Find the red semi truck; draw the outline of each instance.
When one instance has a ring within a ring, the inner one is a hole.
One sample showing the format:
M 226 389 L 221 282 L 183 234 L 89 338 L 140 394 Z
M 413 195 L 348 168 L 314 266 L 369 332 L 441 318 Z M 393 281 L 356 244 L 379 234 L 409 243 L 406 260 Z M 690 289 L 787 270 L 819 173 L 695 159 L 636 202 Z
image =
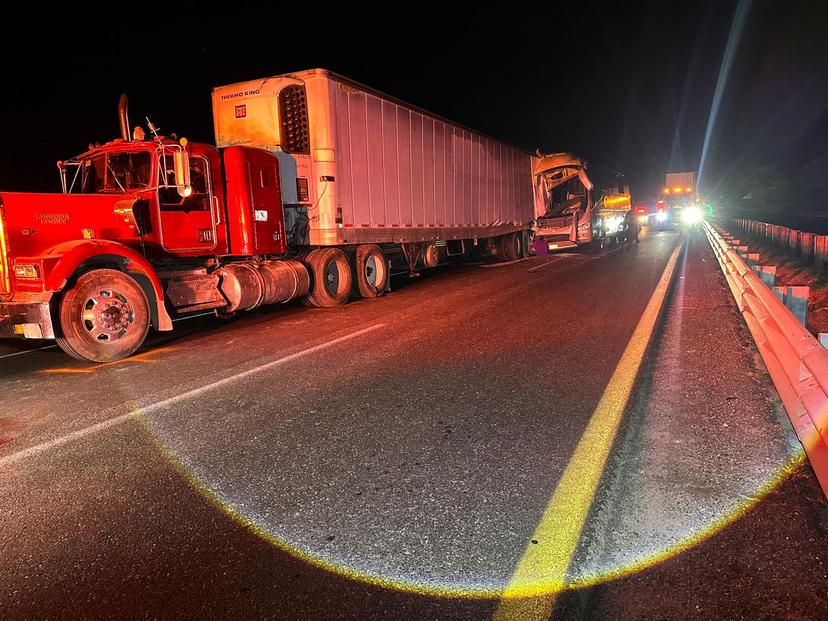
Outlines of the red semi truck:
M 513 260 L 524 253 L 536 212 L 531 155 L 324 70 L 312 70 L 214 89 L 213 102 L 217 147 L 156 135 L 146 138 L 141 127 L 130 133 L 125 96 L 119 107 L 121 137 L 59 164 L 63 194 L 0 193 L 0 337 L 54 338 L 65 352 L 81 360 L 103 362 L 129 357 L 143 342 L 150 328 L 172 331 L 172 319 L 210 310 L 222 315 L 303 297 L 308 304 L 325 307 L 344 304 L 352 294 L 371 299 L 384 293 L 390 274 L 390 259 L 412 272 L 476 252 Z

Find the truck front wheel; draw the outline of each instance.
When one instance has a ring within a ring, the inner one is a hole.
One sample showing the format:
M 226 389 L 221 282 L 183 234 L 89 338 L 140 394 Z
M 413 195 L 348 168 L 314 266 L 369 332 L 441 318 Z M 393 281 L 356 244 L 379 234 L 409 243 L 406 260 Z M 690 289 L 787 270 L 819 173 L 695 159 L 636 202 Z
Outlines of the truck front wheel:
M 305 299 L 306 304 L 317 307 L 332 307 L 344 304 L 348 301 L 352 285 L 351 269 L 346 255 L 339 248 L 322 248 L 311 251 L 304 260 L 311 277 L 310 290 Z
M 109 362 L 124 358 L 132 354 L 143 344 L 149 329 L 149 303 L 143 290 L 131 277 L 119 271 L 110 269 L 98 269 L 86 273 L 79 277 L 75 285 L 64 294 L 59 307 L 59 323 L 62 334 L 56 339 L 59 346 L 68 354 L 80 360 L 96 362 Z

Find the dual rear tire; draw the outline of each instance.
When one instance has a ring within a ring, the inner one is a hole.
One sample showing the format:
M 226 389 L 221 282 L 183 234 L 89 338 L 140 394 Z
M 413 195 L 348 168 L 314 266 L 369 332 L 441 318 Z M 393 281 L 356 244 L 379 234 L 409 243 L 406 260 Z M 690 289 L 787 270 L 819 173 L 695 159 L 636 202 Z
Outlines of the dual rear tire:
M 378 297 L 384 293 L 387 287 L 390 275 L 387 261 L 379 246 L 372 244 L 364 244 L 356 247 L 351 253 L 351 265 L 353 272 L 352 293 L 356 296 L 367 299 L 372 299 Z
M 356 247 L 347 254 L 340 249 L 332 247 L 313 250 L 303 260 L 310 274 L 311 284 L 309 292 L 305 299 L 306 304 L 317 307 L 328 308 L 345 304 L 351 296 L 369 299 L 379 297 L 386 290 L 390 274 L 385 257 L 379 246 L 372 244 L 363 244 Z
M 303 261 L 310 275 L 310 289 L 305 298 L 305 303 L 310 306 L 326 308 L 342 305 L 346 303 L 350 296 L 352 285 L 352 276 L 348 258 L 342 250 L 332 247 L 315 249 L 309 253 Z
M 504 235 L 496 239 L 496 252 L 501 261 L 506 262 L 514 261 L 524 256 L 524 238 L 522 232 L 517 232 Z

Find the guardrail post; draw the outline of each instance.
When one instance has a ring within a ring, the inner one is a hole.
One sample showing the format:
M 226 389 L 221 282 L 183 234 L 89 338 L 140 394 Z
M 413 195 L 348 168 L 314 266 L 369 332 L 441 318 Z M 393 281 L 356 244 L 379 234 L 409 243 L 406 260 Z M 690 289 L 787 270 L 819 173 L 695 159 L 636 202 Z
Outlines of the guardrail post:
M 808 232 L 799 232 L 800 252 L 801 256 L 812 260 L 814 256 L 814 246 L 815 234 Z
M 821 270 L 825 268 L 825 265 L 828 260 L 828 236 L 824 235 L 815 235 L 814 244 L 814 253 L 816 266 Z
M 807 315 L 809 291 L 809 286 L 790 286 L 786 287 L 773 287 L 773 291 L 777 298 L 781 300 L 802 325 L 807 327 Z
M 750 248 L 746 245 L 733 245 L 732 247 L 735 252 L 739 255 L 741 256 L 748 253 Z
M 777 270 L 776 266 L 764 265 L 757 265 L 752 267 L 752 270 L 758 275 L 760 279 L 768 288 L 773 289 L 775 286 L 776 270 Z
M 800 246 L 800 231 L 793 229 L 788 229 L 788 248 L 790 253 L 795 256 L 799 254 Z
M 757 266 L 759 262 L 760 258 L 760 253 L 750 253 L 748 252 L 741 256 L 745 262 L 747 266 L 752 267 Z

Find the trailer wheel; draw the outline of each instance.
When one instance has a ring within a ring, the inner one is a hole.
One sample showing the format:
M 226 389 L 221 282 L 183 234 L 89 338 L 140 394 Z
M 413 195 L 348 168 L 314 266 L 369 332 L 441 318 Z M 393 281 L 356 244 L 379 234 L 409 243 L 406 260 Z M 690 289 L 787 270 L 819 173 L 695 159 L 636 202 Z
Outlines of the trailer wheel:
M 375 298 L 381 295 L 385 290 L 388 282 L 389 274 L 388 266 L 383 252 L 377 245 L 365 244 L 356 247 L 351 256 L 353 273 L 352 284 L 352 294 L 367 299 Z
M 498 249 L 501 256 L 501 260 L 505 262 L 514 261 L 521 257 L 522 253 L 522 241 L 520 236 L 514 232 L 501 237 L 498 242 Z
M 63 351 L 76 359 L 94 362 L 110 362 L 130 356 L 143 344 L 149 329 L 149 303 L 143 290 L 131 277 L 119 271 L 111 269 L 97 269 L 82 275 L 73 287 L 64 294 L 59 307 L 59 323 L 62 335 L 55 339 Z
M 515 256 L 515 259 L 519 259 L 524 258 L 524 236 L 522 231 L 518 231 L 511 234 L 514 238 L 514 242 L 512 243 Z
M 518 234 L 521 239 L 521 258 L 527 258 L 533 255 L 533 241 L 532 236 L 530 231 L 524 231 Z
M 305 298 L 305 303 L 311 306 L 320 307 L 332 307 L 344 304 L 349 300 L 352 282 L 351 270 L 346 255 L 339 248 L 323 248 L 311 251 L 305 258 L 304 262 L 309 272 L 311 282 L 309 292 Z

